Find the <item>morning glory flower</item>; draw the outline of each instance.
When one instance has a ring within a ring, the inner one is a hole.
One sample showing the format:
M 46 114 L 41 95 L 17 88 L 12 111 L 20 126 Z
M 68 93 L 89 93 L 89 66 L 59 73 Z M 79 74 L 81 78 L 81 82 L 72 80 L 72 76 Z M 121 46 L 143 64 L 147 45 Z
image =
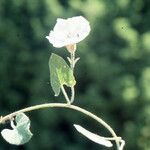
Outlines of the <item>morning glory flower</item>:
M 88 35 L 90 31 L 90 27 L 89 23 L 84 17 L 80 16 L 76 16 L 71 18 L 65 19 L 58 18 L 55 27 L 54 25 L 54 29 L 50 31 L 49 36 L 46 36 L 46 37 L 53 46 L 57 48 L 60 48 L 65 46 L 69 48 L 76 49 L 76 43 L 78 43 L 84 39 Z

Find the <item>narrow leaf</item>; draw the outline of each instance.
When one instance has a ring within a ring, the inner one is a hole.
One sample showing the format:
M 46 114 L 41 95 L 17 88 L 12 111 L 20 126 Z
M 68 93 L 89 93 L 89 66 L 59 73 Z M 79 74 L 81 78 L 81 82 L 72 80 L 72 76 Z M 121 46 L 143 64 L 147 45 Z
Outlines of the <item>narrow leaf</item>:
M 65 85 L 69 87 L 74 86 L 76 82 L 74 76 L 73 77 L 73 72 L 69 66 L 67 64 L 63 58 L 55 54 L 52 54 L 49 61 L 50 75 L 50 80 L 52 88 L 55 94 L 55 96 L 58 96 L 60 92 L 60 89 L 62 85 Z
M 112 147 L 113 146 L 111 142 L 110 141 L 105 139 L 102 137 L 87 130 L 79 125 L 74 124 L 74 126 L 79 133 L 80 133 L 92 141 L 99 144 L 103 145 L 107 147 Z
M 21 145 L 26 143 L 31 139 L 32 135 L 32 132 L 31 134 L 29 127 L 30 129 L 30 121 L 28 117 L 23 113 L 21 113 L 17 115 L 15 119 L 16 123 L 16 127 L 12 121 L 11 124 L 11 125 L 13 129 L 5 129 L 1 131 L 1 134 L 4 139 L 9 143 L 15 145 Z

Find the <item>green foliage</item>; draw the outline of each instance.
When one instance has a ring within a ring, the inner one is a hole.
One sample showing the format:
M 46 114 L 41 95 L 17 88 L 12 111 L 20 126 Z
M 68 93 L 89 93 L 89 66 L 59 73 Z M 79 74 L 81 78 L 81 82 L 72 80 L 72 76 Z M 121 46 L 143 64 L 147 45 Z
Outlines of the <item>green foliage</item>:
M 29 127 L 30 129 L 30 121 L 28 117 L 23 113 L 21 113 L 17 115 L 15 119 L 16 123 L 16 127 L 13 123 L 12 121 L 11 123 L 11 127 L 13 128 L 12 130 L 8 129 L 1 130 L 3 131 L 1 133 L 3 137 L 8 143 L 15 145 L 21 145 L 26 143 L 31 139 L 32 135 L 32 132 L 31 134 Z
M 63 58 L 55 54 L 52 54 L 49 61 L 50 75 L 50 79 L 52 88 L 55 94 L 55 96 L 58 96 L 59 95 L 61 86 L 65 85 L 69 87 L 70 87 L 74 86 L 76 82 L 74 76 L 73 77 L 73 72 L 72 70 L 67 64 Z
M 145 0 L 76 0 L 2 0 L 0 2 L 0 96 L 0 115 L 6 114 L 20 108 L 31 105 L 36 104 L 56 101 L 49 83 L 48 60 L 51 52 L 56 50 L 48 43 L 45 37 L 55 24 L 56 18 L 61 17 L 65 18 L 77 15 L 84 15 L 90 21 L 91 27 L 91 32 L 87 39 L 77 45 L 77 50 L 76 54 L 81 58 L 76 67 L 75 73 L 77 78 L 75 103 L 80 105 L 95 113 L 111 124 L 113 128 L 117 130 L 118 135 L 123 136 L 126 141 L 126 145 L 125 149 L 130 150 L 150 150 L 150 116 L 150 101 L 149 86 L 150 46 L 149 42 L 150 40 L 150 1 Z M 43 149 L 76 150 L 92 149 L 96 150 L 104 148 L 91 143 L 82 137 L 76 136 L 72 127 L 72 125 L 75 121 L 86 127 L 91 131 L 97 133 L 101 132 L 101 135 L 105 135 L 105 131 L 99 129 L 97 125 L 82 116 L 71 111 L 63 110 L 49 110 L 49 109 L 32 113 L 32 130 L 35 134 L 31 142 L 21 147 L 14 147 L 4 142 L 0 142 L 0 149 L 14 150 L 23 149 L 32 150 L 34 149 L 39 150 Z M 63 48 L 56 51 L 62 56 L 67 55 L 66 50 Z

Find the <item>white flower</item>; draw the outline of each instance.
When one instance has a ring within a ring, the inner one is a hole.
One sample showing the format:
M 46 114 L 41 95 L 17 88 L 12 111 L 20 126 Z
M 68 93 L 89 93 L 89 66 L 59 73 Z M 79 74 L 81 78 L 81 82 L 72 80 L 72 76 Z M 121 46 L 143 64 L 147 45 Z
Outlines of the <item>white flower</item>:
M 57 18 L 57 22 L 53 30 L 51 32 L 50 30 L 49 36 L 46 36 L 46 37 L 53 46 L 59 48 L 64 46 L 71 45 L 75 44 L 81 41 L 88 35 L 90 31 L 90 27 L 89 23 L 84 17 L 80 16 L 70 18 L 66 19 Z
M 105 146 L 108 147 L 112 147 L 113 146 L 111 142 L 103 137 L 102 137 L 87 130 L 79 125 L 74 124 L 74 126 L 78 132 L 82 134 L 89 139 L 94 142 Z

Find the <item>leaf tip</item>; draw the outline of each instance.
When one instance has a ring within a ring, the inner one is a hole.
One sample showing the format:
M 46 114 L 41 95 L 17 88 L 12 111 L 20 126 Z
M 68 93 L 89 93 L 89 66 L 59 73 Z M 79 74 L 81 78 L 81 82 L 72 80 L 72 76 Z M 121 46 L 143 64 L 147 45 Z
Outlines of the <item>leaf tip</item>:
M 75 127 L 77 131 L 86 137 L 90 140 L 98 144 L 108 147 L 112 147 L 113 145 L 109 140 L 105 139 L 105 138 L 91 132 L 87 130 L 81 126 L 80 125 L 74 124 L 73 126 Z

